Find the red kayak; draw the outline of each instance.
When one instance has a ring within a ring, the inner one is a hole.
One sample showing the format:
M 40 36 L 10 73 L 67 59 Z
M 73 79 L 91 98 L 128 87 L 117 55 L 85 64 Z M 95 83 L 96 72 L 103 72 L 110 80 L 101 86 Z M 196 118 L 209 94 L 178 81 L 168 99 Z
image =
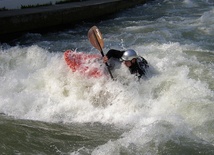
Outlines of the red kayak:
M 97 61 L 101 59 L 101 56 L 97 54 L 89 54 L 85 53 L 77 52 L 70 50 L 68 50 L 64 52 L 64 57 L 67 64 L 71 69 L 74 72 L 78 71 L 79 72 L 85 76 L 93 77 L 97 78 L 102 76 L 104 74 L 102 70 L 102 68 L 100 68 L 100 62 Z

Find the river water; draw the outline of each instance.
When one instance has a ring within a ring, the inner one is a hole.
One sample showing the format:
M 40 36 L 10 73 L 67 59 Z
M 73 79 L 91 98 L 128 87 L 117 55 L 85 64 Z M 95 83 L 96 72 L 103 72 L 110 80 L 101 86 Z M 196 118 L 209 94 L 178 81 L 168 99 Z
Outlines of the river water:
M 158 0 L 123 11 L 111 17 L 98 23 L 85 23 L 69 29 L 45 34 L 29 33 L 13 42 L 14 46 L 1 42 L 0 51 L 0 132 L 0 154 L 58 154 L 85 155 L 89 154 L 98 155 L 150 155 L 181 154 L 185 155 L 196 154 L 210 155 L 214 153 L 214 49 L 214 2 L 210 0 Z M 149 62 L 150 68 L 146 79 L 137 82 L 135 78 L 129 74 L 123 65 L 112 74 L 119 80 L 113 81 L 105 77 L 97 79 L 84 77 L 77 73 L 72 73 L 64 61 L 63 53 L 67 48 L 83 52 L 100 53 L 92 47 L 87 38 L 87 32 L 92 25 L 97 25 L 103 34 L 105 45 L 104 52 L 106 53 L 110 48 L 121 49 L 133 48 Z

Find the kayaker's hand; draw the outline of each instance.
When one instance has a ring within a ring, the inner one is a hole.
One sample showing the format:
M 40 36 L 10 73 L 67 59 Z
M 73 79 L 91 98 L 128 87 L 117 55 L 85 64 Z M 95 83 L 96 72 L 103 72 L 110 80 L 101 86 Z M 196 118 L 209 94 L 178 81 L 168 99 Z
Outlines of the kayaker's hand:
M 108 57 L 106 56 L 103 57 L 103 62 L 106 63 L 108 62 Z

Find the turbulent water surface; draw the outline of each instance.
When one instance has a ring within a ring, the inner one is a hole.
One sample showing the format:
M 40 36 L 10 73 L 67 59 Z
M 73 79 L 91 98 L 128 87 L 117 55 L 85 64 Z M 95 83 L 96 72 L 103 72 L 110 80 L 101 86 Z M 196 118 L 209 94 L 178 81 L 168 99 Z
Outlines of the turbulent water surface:
M 29 33 L 13 42 L 14 46 L 1 42 L 0 49 L 0 131 L 1 136 L 0 143 L 0 154 L 60 154 L 83 155 L 89 154 L 98 155 L 108 155 L 179 154 L 187 155 L 194 154 L 204 154 L 209 155 L 214 154 L 214 45 L 214 2 L 210 0 L 158 0 L 122 12 L 98 23 L 85 23 L 70 29 L 47 34 Z M 122 65 L 120 69 L 116 69 L 113 74 L 118 80 L 114 81 L 106 77 L 98 78 L 87 78 L 77 72 L 73 73 L 66 64 L 63 57 L 63 52 L 68 49 L 76 50 L 80 52 L 99 53 L 89 42 L 87 38 L 87 31 L 92 25 L 97 25 L 103 34 L 105 45 L 104 50 L 105 54 L 110 48 L 123 49 L 133 48 L 148 61 L 150 66 L 147 78 L 138 82 L 135 77 L 129 74 L 126 67 Z

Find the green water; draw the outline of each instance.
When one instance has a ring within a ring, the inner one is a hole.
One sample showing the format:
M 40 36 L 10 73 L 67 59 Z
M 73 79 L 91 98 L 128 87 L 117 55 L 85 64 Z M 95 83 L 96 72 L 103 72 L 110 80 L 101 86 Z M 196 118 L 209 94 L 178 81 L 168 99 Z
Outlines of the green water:
M 109 125 L 103 125 L 98 123 L 90 124 L 75 124 L 53 123 L 47 123 L 38 121 L 26 120 L 22 120 L 11 118 L 4 116 L 0 116 L 0 132 L 1 130 L 0 137 L 1 135 L 0 144 L 0 150 L 1 154 L 20 154 L 18 153 L 25 154 L 67 154 L 71 152 L 79 150 L 83 150 L 87 152 L 91 152 L 94 148 L 105 143 L 110 140 L 114 140 L 121 136 L 122 133 L 124 132 L 123 129 L 118 129 Z
M 12 46 L 5 43 L 0 44 L 0 154 L 31 155 L 109 155 L 214 155 L 214 54 L 214 2 L 210 0 L 156 0 L 144 5 L 122 11 L 101 22 L 95 23 L 83 23 L 73 28 L 45 34 L 29 33 L 14 41 Z M 95 53 L 99 55 L 99 51 L 92 47 L 87 37 L 88 29 L 94 25 L 98 26 L 103 35 L 105 45 L 103 50 L 105 54 L 110 48 L 119 49 L 126 49 L 133 48 L 148 61 L 150 66 L 147 77 L 139 82 L 133 77 L 123 65 L 112 72 L 118 81 L 111 81 L 106 77 L 94 79 L 82 76 L 77 72 L 73 73 L 65 63 L 63 53 L 67 49 L 76 50 L 80 52 Z

